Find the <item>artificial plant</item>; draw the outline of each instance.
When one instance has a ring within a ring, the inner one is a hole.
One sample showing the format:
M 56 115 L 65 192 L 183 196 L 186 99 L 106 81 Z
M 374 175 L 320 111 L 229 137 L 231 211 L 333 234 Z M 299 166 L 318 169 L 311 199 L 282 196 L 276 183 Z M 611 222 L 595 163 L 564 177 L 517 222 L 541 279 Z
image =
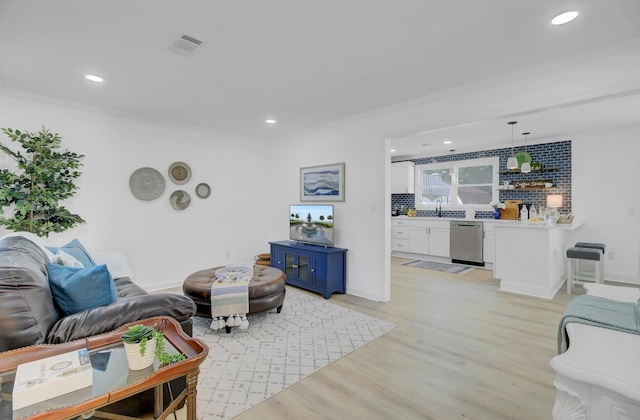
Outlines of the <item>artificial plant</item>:
M 133 344 L 140 343 L 140 355 L 144 356 L 146 349 L 146 343 L 150 340 L 154 338 L 158 339 L 162 337 L 161 333 L 157 331 L 152 327 L 140 324 L 137 324 L 130 327 L 125 331 L 121 337 L 122 341 L 129 344 Z
M 59 203 L 73 196 L 78 191 L 74 182 L 82 173 L 78 170 L 82 165 L 81 160 L 85 156 L 65 150 L 59 153 L 62 139 L 58 133 L 52 133 L 44 127 L 36 134 L 4 127 L 2 131 L 14 142 L 19 143 L 23 151 L 15 151 L 0 142 L 0 150 L 17 163 L 16 171 L 4 168 L 0 170 L 0 225 L 5 226 L 10 230 L 31 232 L 39 236 L 47 236 L 52 232 L 61 232 L 85 222 L 80 216 L 72 213 Z M 9 206 L 13 211 L 10 216 L 5 216 L 4 208 Z
M 161 366 L 165 366 L 175 362 L 181 361 L 185 359 L 184 354 L 168 354 L 164 349 L 164 336 L 162 332 L 156 330 L 152 327 L 141 324 L 138 324 L 131 326 L 122 334 L 121 339 L 124 343 L 133 344 L 139 343 L 140 347 L 140 355 L 144 356 L 146 352 L 146 343 L 156 337 L 156 343 L 155 356 L 158 360 Z

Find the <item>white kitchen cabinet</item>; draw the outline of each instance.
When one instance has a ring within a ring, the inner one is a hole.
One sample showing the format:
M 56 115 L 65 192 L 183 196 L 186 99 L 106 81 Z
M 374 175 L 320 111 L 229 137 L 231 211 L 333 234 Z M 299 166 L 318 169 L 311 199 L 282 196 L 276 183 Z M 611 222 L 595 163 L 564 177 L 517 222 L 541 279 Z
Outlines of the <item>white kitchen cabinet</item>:
M 402 239 L 396 239 L 392 238 L 391 243 L 391 247 L 392 251 L 401 252 L 410 252 L 409 249 L 409 241 L 407 238 L 406 240 Z
M 410 252 L 410 228 L 408 220 L 392 220 L 392 232 L 391 247 L 392 251 L 403 252 Z
M 391 164 L 391 193 L 414 193 L 415 191 L 414 181 L 415 177 L 415 166 L 414 162 L 408 161 L 396 162 Z
M 495 223 L 488 223 L 483 223 L 484 228 L 483 247 L 483 261 L 486 263 L 494 263 L 495 259 L 495 234 L 494 229 Z
M 392 227 L 409 227 L 410 225 L 410 220 L 407 218 L 392 218 L 392 224 L 391 222 Z
M 435 256 L 447 258 L 450 256 L 450 241 L 449 237 L 450 233 L 449 222 L 441 220 L 415 219 L 394 219 L 392 222 L 392 251 L 407 252 L 415 254 Z M 408 237 L 406 236 L 408 228 Z
M 409 249 L 409 240 L 407 239 L 398 239 L 392 238 L 391 243 L 391 249 L 392 251 L 401 252 L 410 252 Z
M 431 227 L 429 234 L 429 250 L 428 255 L 450 258 L 450 228 L 435 227 Z
M 406 227 L 392 226 L 392 238 L 401 239 L 410 239 L 410 227 Z
M 410 252 L 418 254 L 429 254 L 429 238 L 428 227 L 410 227 Z

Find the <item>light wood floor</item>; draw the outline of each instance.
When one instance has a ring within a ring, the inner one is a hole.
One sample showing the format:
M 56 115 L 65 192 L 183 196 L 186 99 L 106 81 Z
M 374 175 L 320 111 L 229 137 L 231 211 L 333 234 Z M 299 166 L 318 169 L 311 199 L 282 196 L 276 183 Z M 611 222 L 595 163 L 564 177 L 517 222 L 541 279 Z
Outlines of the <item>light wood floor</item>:
M 238 416 L 235 420 L 296 419 L 550 419 L 555 396 L 552 383 L 554 375 L 548 361 L 557 353 L 557 327 L 565 306 L 576 295 L 568 296 L 562 289 L 552 301 L 498 292 L 499 283 L 488 270 L 476 269 L 462 276 L 401 265 L 408 260 L 392 258 L 391 302 L 384 303 L 374 302 L 348 295 L 332 295 L 331 302 L 396 324 L 397 328 Z
M 332 302 L 396 324 L 397 328 L 238 416 L 236 420 L 296 419 L 550 419 L 554 401 L 553 372 L 548 362 L 557 352 L 557 326 L 566 305 L 573 297 L 562 291 L 552 300 L 531 298 L 498 292 L 498 282 L 489 270 L 475 269 L 465 275 L 456 275 L 400 265 L 407 260 L 392 258 L 391 301 L 386 303 L 375 302 L 347 295 L 333 295 Z

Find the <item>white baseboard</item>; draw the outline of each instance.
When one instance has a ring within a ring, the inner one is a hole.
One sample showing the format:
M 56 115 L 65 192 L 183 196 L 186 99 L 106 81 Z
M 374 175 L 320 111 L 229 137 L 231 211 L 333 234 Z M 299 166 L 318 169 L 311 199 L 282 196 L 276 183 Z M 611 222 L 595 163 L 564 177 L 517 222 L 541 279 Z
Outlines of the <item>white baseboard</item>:
M 170 282 L 162 283 L 158 284 L 141 286 L 146 292 L 151 293 L 157 292 L 160 291 L 167 289 L 171 289 L 179 287 L 181 288 L 183 283 L 182 281 L 173 281 L 175 282 Z
M 370 300 L 382 302 L 386 302 L 384 301 L 382 296 L 379 296 L 372 293 L 368 291 L 365 291 L 348 287 L 347 286 L 346 293 L 357 297 L 359 297 L 364 298 Z

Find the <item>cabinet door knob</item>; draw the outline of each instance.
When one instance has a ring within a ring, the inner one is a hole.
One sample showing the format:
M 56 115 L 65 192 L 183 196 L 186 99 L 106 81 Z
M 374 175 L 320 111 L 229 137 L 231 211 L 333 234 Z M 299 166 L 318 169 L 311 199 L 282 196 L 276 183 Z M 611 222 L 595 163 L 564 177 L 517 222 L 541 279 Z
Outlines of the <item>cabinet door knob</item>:
M 295 264 L 292 265 L 293 268 L 297 268 L 299 266 Z
M 312 272 L 315 272 L 315 269 L 313 268 L 312 267 L 310 271 Z
M 281 262 L 279 259 L 278 264 L 282 264 L 282 260 Z

